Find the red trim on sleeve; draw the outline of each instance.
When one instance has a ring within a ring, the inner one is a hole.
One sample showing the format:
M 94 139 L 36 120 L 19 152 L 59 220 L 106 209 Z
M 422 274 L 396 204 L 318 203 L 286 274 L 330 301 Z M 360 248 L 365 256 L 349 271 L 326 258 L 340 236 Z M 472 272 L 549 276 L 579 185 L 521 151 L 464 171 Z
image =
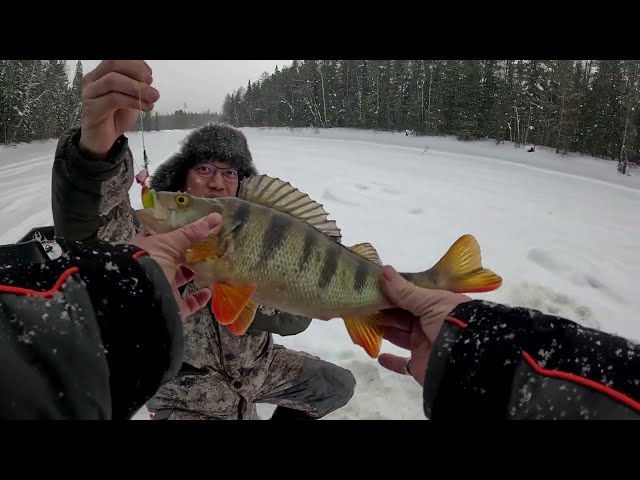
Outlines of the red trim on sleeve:
M 544 376 L 570 381 L 593 389 L 611 397 L 612 398 L 633 409 L 640 412 L 640 402 L 635 400 L 620 392 L 602 384 L 578 375 L 557 370 L 546 369 L 536 362 L 527 352 L 523 351 L 521 355 L 531 368 L 537 373 Z M 466 328 L 467 324 L 461 320 L 450 316 L 444 320 L 456 325 L 461 328 Z
M 570 381 L 585 386 L 589 387 L 607 395 L 637 411 L 640 412 L 640 402 L 634 400 L 618 391 L 599 383 L 575 374 L 570 373 L 557 370 L 553 370 L 547 369 L 538 364 L 528 353 L 523 351 L 522 356 L 532 369 L 538 374 L 554 378 Z
M 461 320 L 458 319 L 454 317 L 449 316 L 445 318 L 445 321 L 447 321 L 456 325 L 461 328 L 466 328 L 467 326 L 467 324 Z
M 138 251 L 131 256 L 133 257 L 131 258 L 136 259 L 142 256 L 148 255 L 148 252 L 147 252 L 143 250 L 140 250 Z
M 4 285 L 0 285 L 0 292 L 17 294 L 20 295 L 26 295 L 42 297 L 50 297 L 59 290 L 67 279 L 73 274 L 79 271 L 78 267 L 71 267 L 62 273 L 51 289 L 44 291 L 38 291 L 19 287 Z

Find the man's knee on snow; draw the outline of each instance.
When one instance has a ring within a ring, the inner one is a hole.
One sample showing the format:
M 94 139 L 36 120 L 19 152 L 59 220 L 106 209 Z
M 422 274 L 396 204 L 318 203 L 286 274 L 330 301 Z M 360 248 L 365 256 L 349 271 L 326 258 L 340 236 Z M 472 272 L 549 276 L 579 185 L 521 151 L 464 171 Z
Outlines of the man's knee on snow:
M 355 378 L 352 373 L 348 370 L 333 364 L 319 360 L 307 359 L 302 369 L 301 376 L 307 376 L 312 398 L 309 398 L 309 403 L 315 408 L 317 417 L 322 417 L 346 405 L 352 397 L 354 393 L 356 382 Z
M 341 367 L 336 366 L 335 371 L 339 386 L 338 391 L 342 393 L 343 405 L 347 403 L 352 397 L 354 393 L 356 384 L 356 380 L 354 376 L 350 370 L 345 369 Z

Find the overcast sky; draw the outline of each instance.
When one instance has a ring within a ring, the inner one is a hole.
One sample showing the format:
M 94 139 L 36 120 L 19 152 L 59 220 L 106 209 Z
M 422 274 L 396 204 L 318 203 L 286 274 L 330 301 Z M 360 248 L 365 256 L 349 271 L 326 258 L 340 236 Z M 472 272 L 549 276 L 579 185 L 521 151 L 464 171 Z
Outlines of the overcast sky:
M 225 95 L 242 86 L 246 88 L 248 80 L 255 81 L 259 79 L 263 72 L 273 73 L 276 65 L 280 68 L 291 64 L 292 60 L 146 60 L 153 70 L 154 86 L 160 93 L 160 99 L 156 104 L 154 110 L 160 113 L 170 113 L 178 109 L 184 109 L 186 104 L 189 111 L 204 111 L 221 112 Z M 85 74 L 99 64 L 101 60 L 81 60 Z M 70 75 L 73 79 L 77 60 L 69 60 Z

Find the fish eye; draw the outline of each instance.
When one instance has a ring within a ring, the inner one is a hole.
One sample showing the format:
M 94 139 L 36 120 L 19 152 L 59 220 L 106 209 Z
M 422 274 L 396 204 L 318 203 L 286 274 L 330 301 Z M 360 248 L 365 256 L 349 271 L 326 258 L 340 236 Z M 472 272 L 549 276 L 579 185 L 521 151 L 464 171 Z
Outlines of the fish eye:
M 184 206 L 188 205 L 188 198 L 184 195 L 177 195 L 175 200 L 178 206 Z

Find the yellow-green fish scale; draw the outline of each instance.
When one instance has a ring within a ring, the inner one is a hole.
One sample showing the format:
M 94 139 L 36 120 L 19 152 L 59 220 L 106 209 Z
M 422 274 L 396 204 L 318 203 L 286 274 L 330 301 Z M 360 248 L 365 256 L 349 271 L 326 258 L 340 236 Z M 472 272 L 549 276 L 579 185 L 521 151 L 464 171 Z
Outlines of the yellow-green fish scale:
M 242 217 L 242 226 L 233 230 L 230 251 L 223 256 L 224 262 L 218 262 L 218 275 L 234 279 L 239 284 L 257 284 L 256 301 L 295 313 L 315 316 L 357 311 L 370 305 L 373 312 L 384 301 L 378 289 L 377 277 L 380 267 L 350 251 L 314 228 L 284 213 L 256 205 L 245 206 L 231 201 L 225 203 L 224 221 L 232 224 Z

